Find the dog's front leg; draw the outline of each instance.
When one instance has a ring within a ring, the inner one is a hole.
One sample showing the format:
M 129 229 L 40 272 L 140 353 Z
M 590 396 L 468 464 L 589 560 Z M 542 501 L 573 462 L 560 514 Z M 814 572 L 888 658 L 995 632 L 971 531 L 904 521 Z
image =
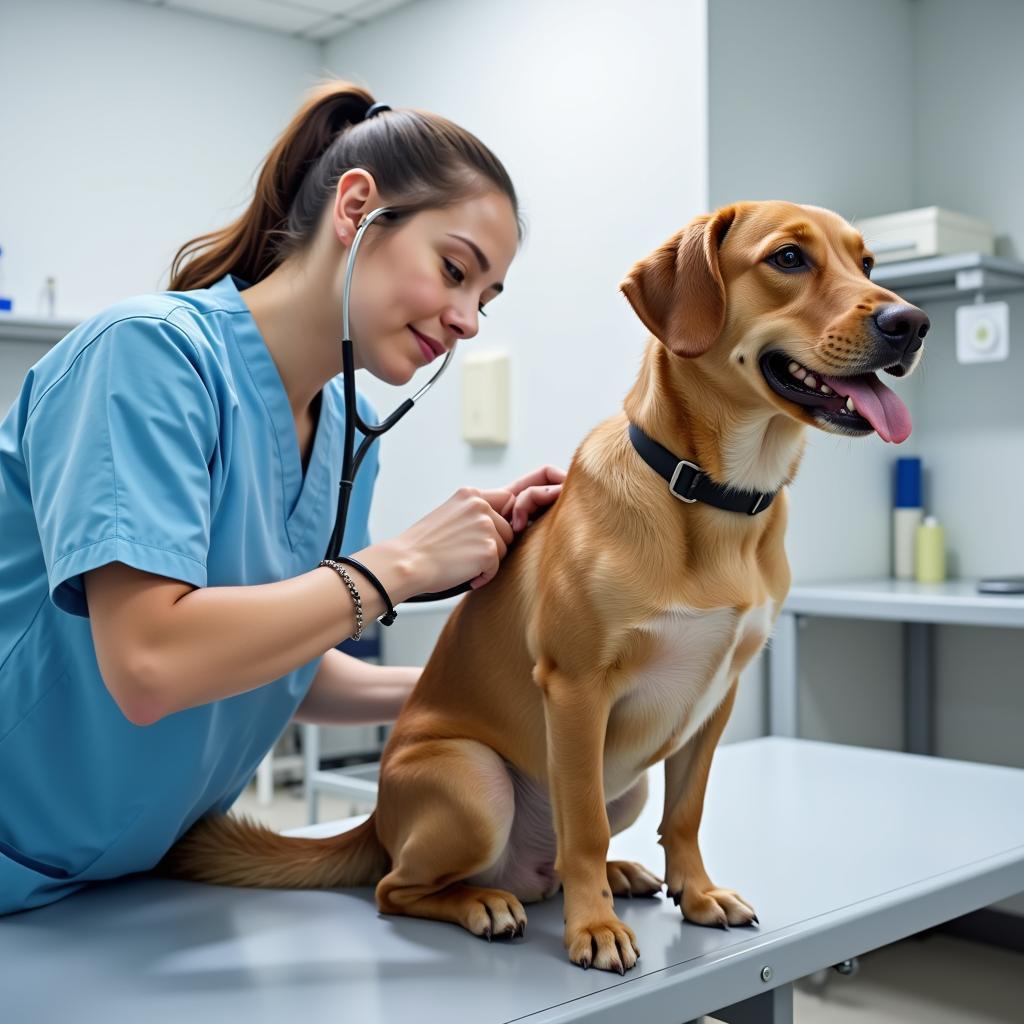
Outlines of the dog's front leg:
M 686 919 L 696 923 L 721 927 L 757 923 L 756 913 L 735 891 L 716 887 L 707 875 L 698 844 L 698 832 L 702 816 L 705 792 L 713 755 L 734 703 L 738 682 L 737 678 L 722 702 L 704 726 L 678 751 L 665 761 L 665 808 L 659 832 L 666 854 L 666 880 L 668 891 Z
M 609 707 L 599 683 L 568 677 L 542 660 L 534 675 L 544 694 L 546 722 L 548 778 L 557 842 L 556 868 L 564 889 L 565 944 L 571 961 L 585 968 L 591 966 L 623 973 L 635 964 L 639 953 L 635 933 L 615 916 L 607 869 L 607 853 L 610 836 L 603 786 L 603 754 Z

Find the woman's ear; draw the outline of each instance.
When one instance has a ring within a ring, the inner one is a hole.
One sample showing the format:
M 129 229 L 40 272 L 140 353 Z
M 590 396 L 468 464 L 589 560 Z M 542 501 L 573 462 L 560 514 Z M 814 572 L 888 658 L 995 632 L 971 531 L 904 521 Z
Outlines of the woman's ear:
M 713 214 L 697 217 L 650 255 L 636 263 L 620 285 L 620 289 L 646 327 L 676 355 L 693 358 L 706 353 L 724 327 L 726 296 L 718 261 L 718 247 L 736 216 L 736 207 L 722 207 Z
M 338 180 L 332 213 L 335 236 L 346 246 L 351 245 L 362 218 L 381 204 L 374 179 L 370 173 L 361 168 L 352 168 L 344 173 Z

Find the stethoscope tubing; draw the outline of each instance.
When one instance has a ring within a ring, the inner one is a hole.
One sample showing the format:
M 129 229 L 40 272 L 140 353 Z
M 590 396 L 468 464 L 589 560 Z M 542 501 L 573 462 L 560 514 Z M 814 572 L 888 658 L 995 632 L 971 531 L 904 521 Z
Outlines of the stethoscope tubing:
M 454 355 L 454 345 L 447 353 L 441 366 L 416 394 L 402 402 L 387 418 L 376 424 L 367 424 L 359 413 L 356 402 L 354 355 L 349 316 L 352 279 L 358 250 L 366 231 L 378 217 L 396 212 L 387 207 L 378 207 L 362 219 L 353 240 L 346 268 L 342 299 L 343 325 L 342 351 L 345 412 L 345 424 L 342 471 L 339 486 L 339 500 L 335 523 L 324 559 L 336 559 L 339 554 L 346 524 L 351 493 L 355 478 L 366 454 L 374 442 L 402 419 L 415 404 L 436 382 L 448 367 Z M 471 585 L 467 582 L 442 592 L 419 595 L 406 600 L 418 602 L 439 600 L 468 591 Z M 355 432 L 357 426 L 363 437 L 357 452 L 355 449 Z

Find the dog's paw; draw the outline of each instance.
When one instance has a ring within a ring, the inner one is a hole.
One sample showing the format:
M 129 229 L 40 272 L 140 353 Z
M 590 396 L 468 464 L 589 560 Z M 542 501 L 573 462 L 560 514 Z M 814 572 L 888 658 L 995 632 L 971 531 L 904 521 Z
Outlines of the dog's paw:
M 614 895 L 631 897 L 636 896 L 650 897 L 660 894 L 664 881 L 638 863 L 627 861 L 607 861 L 607 875 L 610 888 Z
M 639 958 L 639 949 L 635 932 L 612 914 L 602 919 L 575 926 L 567 925 L 565 933 L 565 944 L 572 962 L 586 969 L 592 966 L 604 970 L 615 971 L 621 975 L 634 966 Z
M 467 886 L 462 908 L 463 924 L 472 933 L 488 941 L 499 938 L 513 939 L 525 935 L 527 916 L 520 901 L 513 894 L 500 890 Z
M 726 929 L 731 926 L 755 925 L 759 923 L 756 913 L 735 891 L 712 887 L 702 892 L 695 886 L 684 886 L 674 891 L 670 885 L 669 892 L 675 904 L 680 907 L 684 918 L 693 923 Z

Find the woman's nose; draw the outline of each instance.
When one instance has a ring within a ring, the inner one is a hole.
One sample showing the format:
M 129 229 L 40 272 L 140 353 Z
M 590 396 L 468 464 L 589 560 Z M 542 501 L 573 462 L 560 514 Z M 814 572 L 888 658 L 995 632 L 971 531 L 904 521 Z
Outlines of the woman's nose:
M 474 337 L 478 331 L 478 315 L 475 307 L 463 309 L 457 306 L 449 306 L 441 316 L 441 322 L 445 329 L 449 331 L 459 339 L 464 340 Z

